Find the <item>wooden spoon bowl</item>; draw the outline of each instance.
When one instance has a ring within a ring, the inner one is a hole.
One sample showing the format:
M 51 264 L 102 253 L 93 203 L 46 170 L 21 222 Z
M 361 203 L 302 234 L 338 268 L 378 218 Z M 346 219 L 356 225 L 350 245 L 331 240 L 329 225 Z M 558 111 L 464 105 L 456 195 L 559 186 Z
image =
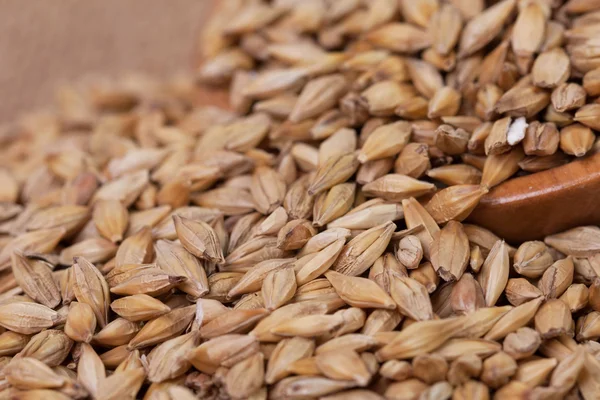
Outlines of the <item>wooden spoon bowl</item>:
M 484 197 L 468 219 L 471 222 L 487 228 L 508 241 L 514 243 L 530 240 L 540 239 L 547 235 L 556 233 L 576 226 L 600 223 L 600 206 L 596 205 L 600 195 L 600 154 L 594 154 L 579 160 L 574 161 L 568 164 L 533 174 L 509 180 L 493 189 Z

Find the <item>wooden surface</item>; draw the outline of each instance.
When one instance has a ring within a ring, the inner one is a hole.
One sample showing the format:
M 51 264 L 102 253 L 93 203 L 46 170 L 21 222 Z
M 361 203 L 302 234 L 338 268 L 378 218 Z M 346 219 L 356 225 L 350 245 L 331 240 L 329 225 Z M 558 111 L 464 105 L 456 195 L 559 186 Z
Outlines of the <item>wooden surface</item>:
M 2 97 L 0 104 L 0 123 L 12 120 L 16 114 L 49 104 L 53 97 L 55 88 L 62 82 L 72 81 L 90 73 L 96 73 L 114 76 L 128 71 L 139 70 L 155 75 L 165 75 L 183 70 L 191 70 L 195 65 L 195 48 L 202 23 L 212 2 L 208 0 L 0 0 L 0 86 Z
M 483 198 L 480 204 L 470 216 L 469 221 L 490 229 L 495 233 L 513 243 L 528 240 L 539 239 L 546 235 L 562 231 L 579 225 L 600 224 L 600 207 L 597 202 L 600 197 L 600 154 L 596 154 L 580 160 L 552 169 L 534 174 L 509 180 L 495 188 Z

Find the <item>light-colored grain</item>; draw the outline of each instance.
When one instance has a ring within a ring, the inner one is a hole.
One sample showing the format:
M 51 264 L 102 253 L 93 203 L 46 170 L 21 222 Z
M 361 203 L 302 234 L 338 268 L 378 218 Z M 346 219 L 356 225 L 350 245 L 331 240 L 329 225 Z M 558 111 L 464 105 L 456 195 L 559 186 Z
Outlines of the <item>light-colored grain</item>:
M 0 335 L 1 397 L 47 399 L 216 399 L 489 399 L 596 398 L 600 388 L 600 346 L 600 229 L 585 225 L 512 247 L 486 228 L 463 222 L 488 192 L 511 178 L 559 166 L 595 152 L 594 132 L 599 129 L 597 33 L 598 0 L 543 1 L 423 0 L 225 1 L 217 3 L 200 41 L 203 61 L 194 73 L 157 81 L 137 74 L 115 79 L 91 78 L 61 89 L 57 107 L 19 118 L 0 129 Z M 197 88 L 205 82 L 220 89 L 228 85 L 228 109 L 198 104 Z

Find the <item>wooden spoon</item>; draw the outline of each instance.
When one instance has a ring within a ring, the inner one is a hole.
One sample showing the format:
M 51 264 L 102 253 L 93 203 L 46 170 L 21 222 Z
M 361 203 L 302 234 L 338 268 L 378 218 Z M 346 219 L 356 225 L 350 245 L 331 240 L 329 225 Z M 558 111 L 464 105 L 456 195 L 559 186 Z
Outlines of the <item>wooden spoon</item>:
M 496 187 L 484 196 L 467 221 L 485 227 L 512 244 L 517 244 L 524 241 L 541 239 L 545 236 L 563 231 L 576 226 L 594 224 L 600 224 L 600 201 L 600 153 L 555 168 L 529 175 L 511 179 Z M 229 109 L 227 93 L 222 90 L 203 88 L 198 91 L 197 105 L 213 105 Z
M 478 206 L 469 217 L 468 221 L 489 229 L 499 236 L 512 243 L 538 239 L 576 226 L 600 223 L 600 207 L 597 203 L 600 198 L 600 154 L 597 153 L 558 167 L 526 176 L 511 179 L 493 189 L 483 198 Z
M 543 239 L 546 235 L 553 234 L 577 226 L 591 224 L 600 224 L 600 206 L 595 205 L 600 199 L 600 154 L 595 154 L 559 167 L 529 175 L 512 179 L 492 189 L 483 199 L 467 220 L 488 229 L 513 244 L 529 240 Z M 197 105 L 213 105 L 229 109 L 227 92 L 223 90 L 203 88 L 198 91 Z

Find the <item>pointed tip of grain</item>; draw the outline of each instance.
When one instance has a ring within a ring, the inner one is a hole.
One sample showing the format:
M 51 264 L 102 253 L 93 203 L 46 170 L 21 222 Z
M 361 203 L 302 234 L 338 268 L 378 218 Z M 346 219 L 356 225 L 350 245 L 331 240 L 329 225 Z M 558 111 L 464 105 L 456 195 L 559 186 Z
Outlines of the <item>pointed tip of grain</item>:
M 451 273 L 450 271 L 443 267 L 440 267 L 437 271 L 438 274 L 444 281 L 449 282 L 453 282 L 457 281 L 457 280 L 456 276 Z
M 323 274 L 328 280 L 330 277 L 334 277 L 334 278 L 339 275 L 343 275 L 336 271 L 330 270 L 329 270 Z
M 180 284 L 185 282 L 189 279 L 187 277 L 183 276 L 169 276 L 168 280 L 169 280 L 170 283 L 175 284 Z
M 14 250 L 11 255 L 11 262 L 13 266 L 18 262 L 22 262 L 25 258 L 25 257 L 22 251 L 18 250 Z
M 225 260 L 224 256 L 220 255 L 218 255 L 218 257 L 210 259 L 209 261 L 216 263 L 217 265 L 221 265 L 225 264 L 226 260 Z
M 296 123 L 301 122 L 301 119 L 299 113 L 297 109 L 294 109 L 290 114 L 288 117 L 288 121 L 289 121 L 292 123 Z

